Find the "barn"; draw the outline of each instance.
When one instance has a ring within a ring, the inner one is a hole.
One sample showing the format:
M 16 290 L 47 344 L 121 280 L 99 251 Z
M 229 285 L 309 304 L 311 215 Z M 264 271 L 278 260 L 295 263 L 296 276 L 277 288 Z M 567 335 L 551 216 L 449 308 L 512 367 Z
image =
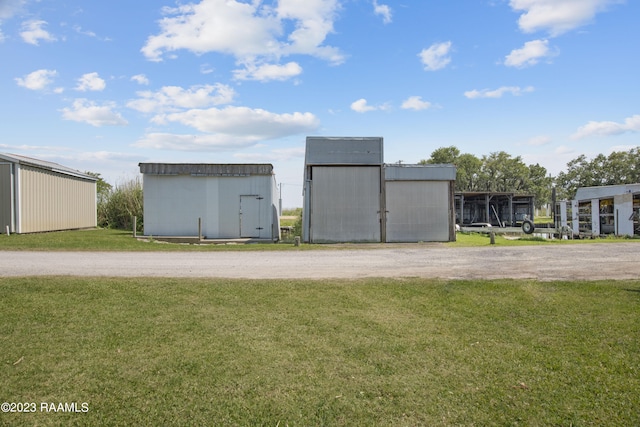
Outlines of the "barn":
M 0 224 L 3 228 L 1 232 L 17 233 L 17 234 L 89 228 L 97 227 L 96 207 L 96 178 L 76 170 L 55 163 L 13 154 L 0 153 Z
M 453 195 L 456 169 L 451 165 L 384 165 L 382 137 L 308 137 L 306 142 L 303 220 L 303 241 L 310 243 L 358 242 L 394 242 L 449 241 L 455 240 L 455 227 L 453 205 Z
M 140 163 L 139 167 L 143 177 L 144 234 L 152 236 L 200 236 L 204 239 L 252 239 L 278 241 L 280 236 L 279 218 L 276 183 L 272 164 L 212 164 Z

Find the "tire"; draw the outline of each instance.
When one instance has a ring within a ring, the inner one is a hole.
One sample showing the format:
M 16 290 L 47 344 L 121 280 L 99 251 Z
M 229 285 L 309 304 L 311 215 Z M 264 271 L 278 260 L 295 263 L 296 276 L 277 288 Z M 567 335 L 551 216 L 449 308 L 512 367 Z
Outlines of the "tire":
M 534 223 L 530 220 L 526 219 L 528 220 L 524 220 L 522 224 L 522 229 L 525 234 L 532 234 L 534 231 Z

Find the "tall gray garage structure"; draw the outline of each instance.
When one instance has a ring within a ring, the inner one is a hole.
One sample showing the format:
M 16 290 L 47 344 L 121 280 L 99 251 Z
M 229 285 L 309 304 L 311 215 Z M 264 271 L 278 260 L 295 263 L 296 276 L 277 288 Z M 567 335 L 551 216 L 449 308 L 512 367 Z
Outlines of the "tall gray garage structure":
M 308 137 L 306 141 L 303 220 L 303 241 L 311 243 L 354 242 L 394 242 L 455 241 L 454 191 L 456 168 L 452 165 L 385 165 L 383 159 L 383 139 L 379 137 Z
M 279 240 L 280 233 L 276 183 L 272 164 L 201 164 L 139 163 L 140 171 L 143 175 L 144 231 L 145 235 L 158 236 L 200 236 L 207 239 L 256 239 Z
M 10 233 L 31 233 L 96 227 L 97 223 L 96 178 L 76 170 L 55 163 L 13 154 L 0 154 L 0 224 L 3 234 L 8 228 Z

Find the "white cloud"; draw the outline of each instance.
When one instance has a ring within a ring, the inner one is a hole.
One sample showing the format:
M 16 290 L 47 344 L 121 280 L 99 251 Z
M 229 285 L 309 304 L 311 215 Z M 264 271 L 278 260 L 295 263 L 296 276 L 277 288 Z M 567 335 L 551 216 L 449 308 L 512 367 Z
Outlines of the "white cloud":
M 185 49 L 197 54 L 212 52 L 218 52 L 232 55 L 242 63 L 268 58 L 273 60 L 291 54 L 305 54 L 325 59 L 334 63 L 340 63 L 345 59 L 338 49 L 323 44 L 328 34 L 333 33 L 333 24 L 339 4 L 337 0 L 282 0 L 274 7 L 259 1 L 243 2 L 235 0 L 202 0 L 198 3 L 182 5 L 176 8 L 164 8 L 166 17 L 159 21 L 160 33 L 149 37 L 141 50 L 149 60 L 161 61 L 164 53 Z
M 418 56 L 420 57 L 426 71 L 434 71 L 442 69 L 448 65 L 451 61 L 450 53 L 452 44 L 449 40 L 448 42 L 436 43 L 421 51 Z
M 41 69 L 25 75 L 23 78 L 16 78 L 15 80 L 19 86 L 21 86 L 31 90 L 41 90 L 45 89 L 48 85 L 52 83 L 53 79 L 57 74 L 56 70 Z
M 143 74 L 139 74 L 132 76 L 130 80 L 136 82 L 141 85 L 149 85 L 149 79 Z
M 234 79 L 239 80 L 253 80 L 265 82 L 272 80 L 278 80 L 282 81 L 300 75 L 302 72 L 302 68 L 297 62 L 290 62 L 284 65 L 272 64 L 257 65 L 253 63 L 247 64 L 246 69 L 234 70 Z
M 518 22 L 521 30 L 526 33 L 531 33 L 542 30 L 546 31 L 552 36 L 557 36 L 586 24 L 592 20 L 596 14 L 605 10 L 609 6 L 620 2 L 620 0 L 510 0 L 510 5 L 513 10 L 518 12 L 522 12 Z
M 115 103 L 106 103 L 103 105 L 97 105 L 95 102 L 84 99 L 76 99 L 73 103 L 73 107 L 62 109 L 63 119 L 86 123 L 96 127 L 107 126 L 123 126 L 129 124 L 119 113 L 112 111 L 115 107 Z
M 45 41 L 49 42 L 56 41 L 56 38 L 43 28 L 43 27 L 47 25 L 47 21 L 38 20 L 24 21 L 22 25 L 22 30 L 20 34 L 23 40 L 27 43 L 35 45 L 39 45 L 39 41 Z
M 533 92 L 535 89 L 531 86 L 523 88 L 515 86 L 504 86 L 497 89 L 492 90 L 488 89 L 478 90 L 473 90 L 465 92 L 464 96 L 470 99 L 489 98 L 501 98 L 503 95 L 508 93 L 514 96 L 519 96 L 525 93 Z
M 427 101 L 423 101 L 420 96 L 411 96 L 403 102 L 401 108 L 406 109 L 417 110 L 415 111 L 421 110 L 428 109 L 432 107 L 431 103 Z
M 171 111 L 171 112 L 183 109 L 200 108 L 231 103 L 236 94 L 232 87 L 222 84 L 216 84 L 214 85 L 202 85 L 193 86 L 188 89 L 176 86 L 165 86 L 156 92 L 150 91 L 143 91 L 136 93 L 140 98 L 128 102 L 127 106 L 138 111 L 147 113 Z
M 388 110 L 390 105 L 384 104 L 375 106 L 369 105 L 366 99 L 363 98 L 353 102 L 350 107 L 354 111 L 359 113 L 363 113 L 371 111 L 382 110 Z
M 78 83 L 75 89 L 79 91 L 101 91 L 105 89 L 106 85 L 105 81 L 101 78 L 99 76 L 97 72 L 89 73 L 83 75 L 78 79 Z
M 591 121 L 581 127 L 572 135 L 572 139 L 580 139 L 592 136 L 609 136 L 618 135 L 626 133 L 630 133 L 640 132 L 640 115 L 635 115 L 625 119 L 623 123 L 614 122 L 612 121 L 599 121 L 601 122 Z
M 157 117 L 156 123 L 177 122 L 203 132 L 239 136 L 259 140 L 273 139 L 313 131 L 318 127 L 319 121 L 313 114 L 296 112 L 289 114 L 277 114 L 261 109 L 253 109 L 246 107 L 237 107 L 229 106 L 222 109 L 215 108 L 203 109 L 194 109 L 183 112 L 169 114 Z
M 262 163 L 267 162 L 282 162 L 305 157 L 305 147 L 293 147 L 291 148 L 275 149 L 270 151 L 269 153 L 238 153 L 233 156 L 246 162 Z
M 540 135 L 529 139 L 526 143 L 526 145 L 533 146 L 543 146 L 548 144 L 551 142 L 551 138 L 549 136 L 545 135 Z
M 223 134 L 193 134 L 149 133 L 134 143 L 133 146 L 141 148 L 148 148 L 162 150 L 193 151 L 227 151 L 255 145 L 260 139 L 252 137 L 231 136 Z
M 374 8 L 374 12 L 376 15 L 380 15 L 382 18 L 384 23 L 387 24 L 391 22 L 392 20 L 392 12 L 389 6 L 387 5 L 382 4 L 378 4 L 377 0 L 374 0 L 373 3 Z
M 525 43 L 523 47 L 519 49 L 515 49 L 508 55 L 505 58 L 504 64 L 510 67 L 523 68 L 537 64 L 541 58 L 552 56 L 549 49 L 548 40 L 534 40 Z
M 12 17 L 15 13 L 19 11 L 26 2 L 25 0 L 4 0 L 0 2 L 0 20 L 5 19 Z

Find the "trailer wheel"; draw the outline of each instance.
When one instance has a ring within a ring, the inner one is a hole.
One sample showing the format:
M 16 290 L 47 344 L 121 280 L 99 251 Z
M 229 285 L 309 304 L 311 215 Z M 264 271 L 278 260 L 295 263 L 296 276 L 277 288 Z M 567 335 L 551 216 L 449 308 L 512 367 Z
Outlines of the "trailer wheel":
M 531 220 L 527 219 L 523 221 L 522 225 L 522 229 L 525 234 L 532 234 L 534 231 L 534 224 Z

